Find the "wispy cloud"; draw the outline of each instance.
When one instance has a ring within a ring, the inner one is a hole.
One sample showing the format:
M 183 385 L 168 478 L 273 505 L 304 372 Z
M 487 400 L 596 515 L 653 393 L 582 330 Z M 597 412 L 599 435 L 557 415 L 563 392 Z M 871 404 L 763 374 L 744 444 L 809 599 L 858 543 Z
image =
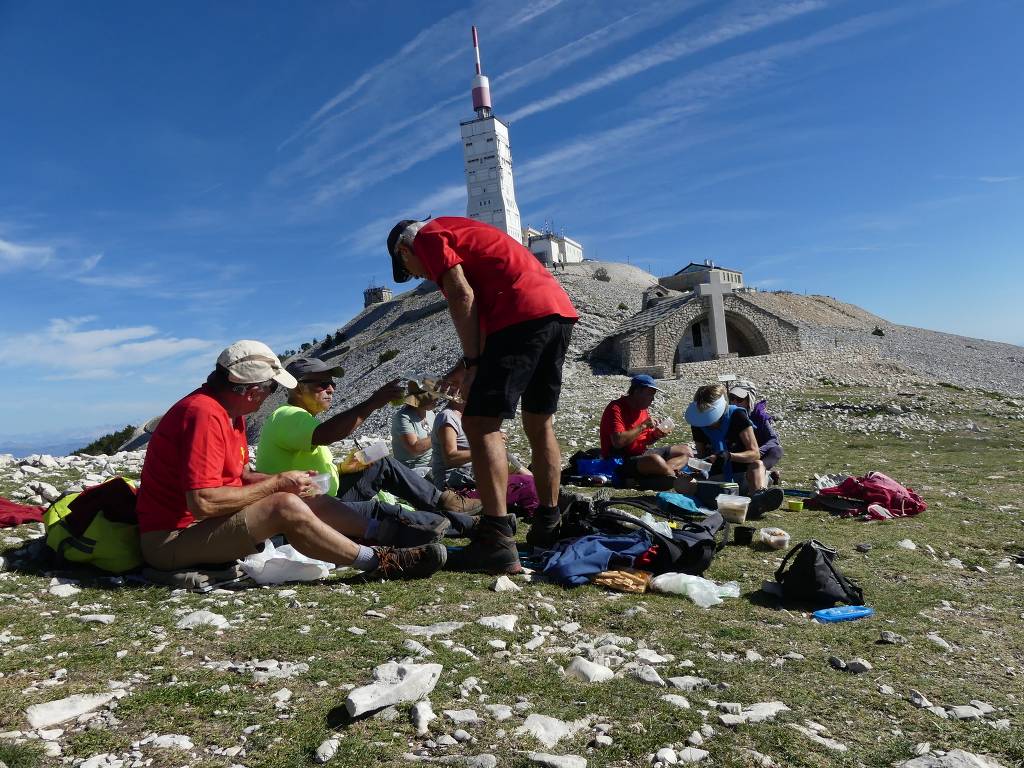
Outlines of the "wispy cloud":
M 658 66 L 693 54 L 825 7 L 825 0 L 801 0 L 780 4 L 766 10 L 759 8 L 745 10 L 738 15 L 727 13 L 717 19 L 704 21 L 700 30 L 686 29 L 630 56 L 595 76 L 524 106 L 508 115 L 508 119 L 514 121 L 568 102 L 632 77 Z
M 394 210 L 390 215 L 379 217 L 343 237 L 341 241 L 344 246 L 359 254 L 372 253 L 383 254 L 387 234 L 392 226 L 403 218 L 418 217 L 448 213 L 453 206 L 466 201 L 466 187 L 462 184 L 443 186 L 407 206 L 402 210 Z
M 111 378 L 158 361 L 165 361 L 185 354 L 212 348 L 212 342 L 196 338 L 177 338 L 162 334 L 157 327 L 149 325 L 92 329 L 86 327 L 97 319 L 92 316 L 51 319 L 45 328 L 25 333 L 0 335 L 0 369 L 29 366 L 53 379 L 98 379 Z
M 0 239 L 0 272 L 11 271 L 24 268 L 37 269 L 46 266 L 54 257 L 55 251 L 52 246 L 33 245 L 21 243 L 16 243 L 10 240 Z

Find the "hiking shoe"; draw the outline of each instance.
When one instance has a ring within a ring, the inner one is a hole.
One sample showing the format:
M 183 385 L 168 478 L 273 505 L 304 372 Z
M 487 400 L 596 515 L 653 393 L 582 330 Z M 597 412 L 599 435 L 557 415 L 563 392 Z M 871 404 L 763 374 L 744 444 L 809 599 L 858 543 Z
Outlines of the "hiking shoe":
M 754 519 L 758 519 L 762 517 L 764 513 L 777 509 L 782 505 L 784 498 L 784 493 L 782 489 L 777 487 L 771 487 L 753 493 L 747 511 L 747 518 Z
M 478 515 L 482 509 L 482 502 L 478 499 L 471 499 L 460 495 L 449 489 L 442 492 L 436 505 L 436 509 L 452 512 L 471 515 Z
M 561 520 L 561 515 L 557 507 L 553 510 L 544 510 L 538 509 L 532 520 L 530 528 L 526 536 L 527 543 L 536 549 L 545 550 L 550 548 L 557 541 Z
M 489 573 L 494 575 L 518 573 L 522 571 L 516 542 L 514 536 L 514 521 L 508 515 L 501 517 L 484 515 L 480 517 L 470 544 L 458 551 L 452 553 L 451 570 Z
M 365 574 L 365 579 L 414 579 L 430 576 L 444 566 L 447 560 L 447 550 L 445 546 L 435 542 L 425 546 L 402 548 L 375 546 L 373 550 L 378 559 L 378 568 Z
M 424 546 L 441 539 L 449 529 L 451 523 L 445 516 L 429 512 L 416 512 L 399 508 L 398 513 L 379 515 L 378 526 L 374 539 L 377 544 L 400 548 Z

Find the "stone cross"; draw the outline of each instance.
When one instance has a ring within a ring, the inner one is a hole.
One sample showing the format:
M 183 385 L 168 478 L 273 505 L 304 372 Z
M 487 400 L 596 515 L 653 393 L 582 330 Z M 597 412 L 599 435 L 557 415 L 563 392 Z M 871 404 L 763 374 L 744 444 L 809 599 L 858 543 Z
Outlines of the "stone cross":
M 722 272 L 712 270 L 709 277 L 709 282 L 697 285 L 697 293 L 703 297 L 710 297 L 710 310 L 709 315 L 712 345 L 714 350 L 714 359 L 722 358 L 728 355 L 728 342 L 723 297 L 733 291 L 732 285 L 722 280 Z

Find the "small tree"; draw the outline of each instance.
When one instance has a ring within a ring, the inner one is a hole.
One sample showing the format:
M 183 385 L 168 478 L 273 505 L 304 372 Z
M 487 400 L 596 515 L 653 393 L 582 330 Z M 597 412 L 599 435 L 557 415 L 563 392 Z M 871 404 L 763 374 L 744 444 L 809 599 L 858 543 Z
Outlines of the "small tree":
M 399 354 L 398 350 L 388 350 L 379 354 L 378 360 L 378 364 L 382 364 L 395 358 Z
M 611 277 L 608 272 L 606 268 L 600 267 L 595 270 L 594 274 L 594 278 L 600 281 L 607 282 L 611 282 Z

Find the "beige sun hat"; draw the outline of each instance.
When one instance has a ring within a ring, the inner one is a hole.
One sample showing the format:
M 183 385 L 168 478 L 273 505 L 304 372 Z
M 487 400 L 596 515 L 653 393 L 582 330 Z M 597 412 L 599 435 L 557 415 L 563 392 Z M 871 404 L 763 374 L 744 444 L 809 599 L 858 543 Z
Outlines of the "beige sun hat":
M 239 340 L 222 351 L 217 360 L 217 364 L 228 371 L 230 381 L 234 383 L 251 384 L 272 380 L 288 389 L 294 389 L 298 383 L 295 377 L 284 369 L 275 353 L 264 343 L 253 340 Z

